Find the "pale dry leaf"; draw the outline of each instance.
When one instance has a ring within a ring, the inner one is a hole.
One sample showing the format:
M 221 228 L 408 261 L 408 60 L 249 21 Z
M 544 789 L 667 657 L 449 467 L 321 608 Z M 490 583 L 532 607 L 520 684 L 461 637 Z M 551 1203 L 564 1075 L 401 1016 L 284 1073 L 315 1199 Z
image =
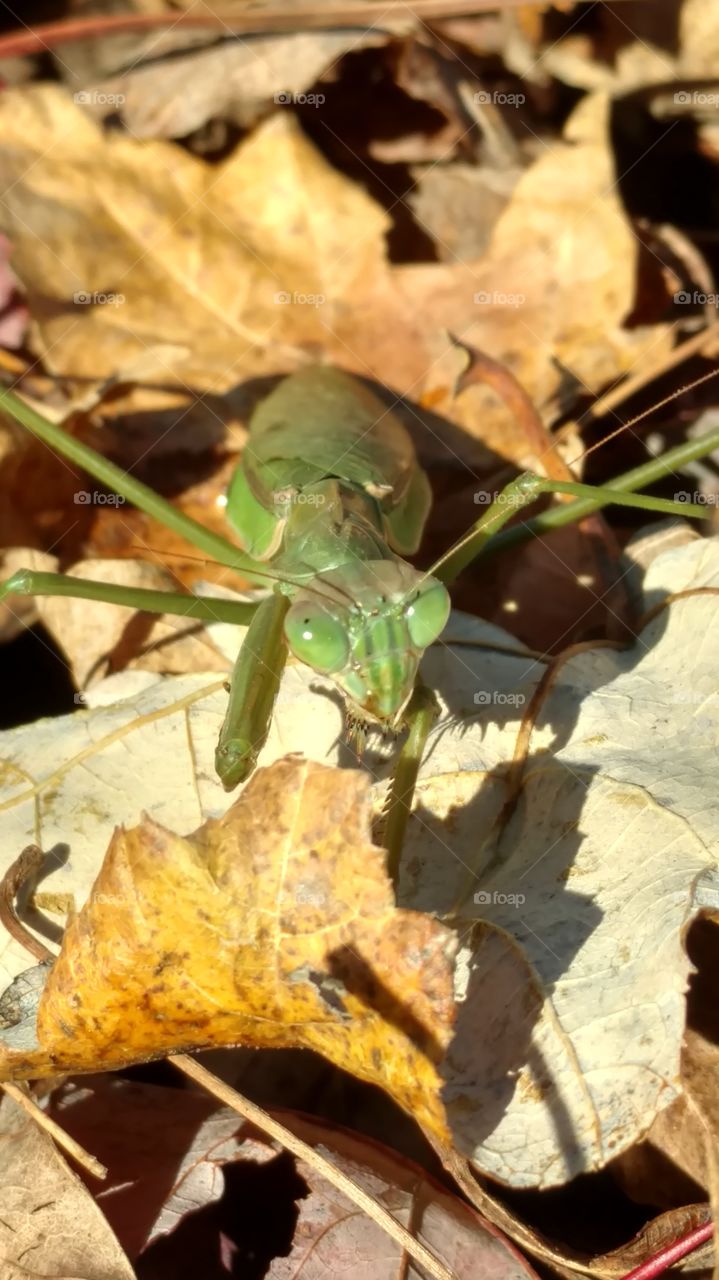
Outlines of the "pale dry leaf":
M 14 639 L 23 632 L 26 627 L 31 626 L 38 620 L 38 599 L 26 596 L 15 596 L 4 599 L 0 605 L 0 642 L 6 642 Z M 20 569 L 31 569 L 49 572 L 56 571 L 58 563 L 56 557 L 30 548 L 13 548 L 0 552 L 1 567 L 0 571 L 3 581 Z
M 690 542 L 702 541 L 701 534 L 686 521 L 671 518 L 662 520 L 643 529 L 628 542 L 623 551 L 624 562 L 628 570 L 624 578 L 628 595 L 632 603 L 634 615 L 638 617 L 651 601 L 651 581 L 646 577 L 652 562 L 672 549 L 683 547 Z M 689 566 L 688 557 L 683 556 L 681 563 Z
M 43 1276 L 55 1280 L 135 1280 L 135 1273 L 92 1196 L 68 1165 L 51 1140 L 26 1113 L 6 1096 L 0 1105 L 0 1186 L 3 1208 L 0 1224 L 0 1266 L 4 1280 L 39 1280 Z
M 693 885 L 703 872 L 716 870 L 718 821 L 716 741 L 719 730 L 719 701 L 712 635 L 719 621 L 719 596 L 711 592 L 679 599 L 648 623 L 632 648 L 622 652 L 605 649 L 577 655 L 562 666 L 536 717 L 540 738 L 533 737 L 518 804 L 498 846 L 479 848 L 476 914 L 520 945 L 536 1008 L 524 1000 L 494 1010 L 483 1034 L 482 1051 L 515 1075 L 494 1071 L 495 1086 L 505 1105 L 497 1124 L 466 1112 L 466 1089 L 457 1091 L 465 1143 L 483 1170 L 520 1184 L 547 1185 L 600 1165 L 633 1143 L 680 1090 L 680 1060 L 689 962 L 682 945 L 683 930 L 698 908 Z M 673 551 L 653 562 L 649 577 L 667 586 L 695 575 L 698 550 L 717 570 L 717 543 L 703 542 Z M 415 868 L 414 884 L 423 890 L 401 899 L 416 906 L 452 893 L 452 868 L 438 861 L 430 840 L 419 834 L 427 849 L 425 866 Z M 466 956 L 469 1001 L 482 982 L 470 946 Z M 435 812 L 438 779 L 418 794 L 426 810 Z M 519 961 L 515 955 L 502 962 L 521 990 Z M 477 1057 L 467 1063 L 468 1083 L 478 1077 Z M 677 568 L 688 557 L 691 569 Z
M 385 44 L 388 36 L 371 30 L 364 33 L 352 31 L 302 32 L 237 40 L 182 53 L 158 64 L 155 57 L 146 65 L 134 65 L 130 71 L 85 86 L 79 98 L 87 109 L 99 117 L 107 113 L 108 105 L 114 106 L 132 135 L 139 138 L 176 138 L 188 135 L 214 117 L 225 119 L 246 130 L 256 123 L 262 113 L 277 107 L 290 109 L 295 101 L 321 107 L 323 100 L 321 86 L 308 93 L 318 77 L 329 72 L 346 52 Z
M 79 908 L 99 872 L 105 845 L 116 823 L 135 824 L 144 808 L 151 809 L 157 820 L 183 831 L 195 829 L 208 814 L 224 812 L 227 800 L 211 762 L 227 698 L 219 678 L 211 675 L 178 677 L 164 680 L 146 671 L 109 677 L 86 695 L 89 704 L 94 696 L 102 702 L 96 710 L 79 710 L 71 716 L 46 719 L 2 735 L 0 749 L 1 809 L 6 869 L 28 843 L 39 843 L 57 869 L 43 881 L 43 889 L 61 898 L 70 894 Z M 0 962 L 3 975 L 12 978 L 27 967 L 27 952 L 4 934 Z
M 478 259 L 487 250 L 493 228 L 501 212 L 506 206 L 522 171 L 517 168 L 493 170 L 486 166 L 471 165 L 465 162 L 442 165 L 432 164 L 412 170 L 415 186 L 407 200 L 424 229 L 434 237 L 439 261 L 450 262 Z
M 685 0 L 680 9 L 679 24 L 679 40 L 680 44 L 679 67 L 683 76 L 694 79 L 706 78 L 716 80 L 719 63 L 719 13 L 715 4 L 710 0 Z M 716 105 L 716 100 L 711 105 Z

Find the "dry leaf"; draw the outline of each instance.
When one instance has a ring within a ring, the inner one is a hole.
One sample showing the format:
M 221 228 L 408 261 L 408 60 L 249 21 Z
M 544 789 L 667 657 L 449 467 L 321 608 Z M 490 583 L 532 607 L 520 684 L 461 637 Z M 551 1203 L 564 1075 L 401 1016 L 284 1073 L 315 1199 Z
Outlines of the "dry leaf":
M 47 1136 L 27 1114 L 5 1096 L 0 1105 L 0 1189 L 3 1205 L 0 1227 L 0 1264 L 3 1280 L 39 1280 L 43 1276 L 55 1280 L 135 1280 L 135 1275 L 125 1255 L 92 1197 Z
M 318 347 L 326 357 L 416 398 L 446 344 L 446 329 L 508 364 L 538 406 L 548 406 L 561 383 L 554 356 L 588 387 L 597 388 L 626 370 L 651 349 L 655 359 L 671 343 L 669 326 L 626 330 L 622 326 L 634 303 L 636 242 L 616 190 L 608 127 L 609 99 L 598 94 L 580 103 L 566 125 L 565 138 L 540 156 L 520 179 L 483 255 L 466 263 L 388 267 L 384 239 L 390 219 L 374 200 L 331 168 L 301 132 L 290 112 L 279 112 L 260 126 L 222 163 L 212 167 L 169 143 L 140 141 L 103 131 L 56 85 L 7 90 L 0 104 L 0 171 L 9 190 L 0 219 L 14 246 L 13 264 L 30 299 L 35 344 L 51 370 L 73 378 L 111 376 L 158 343 L 187 349 L 187 358 L 164 371 L 162 391 L 142 391 L 146 407 L 158 407 L 172 386 L 224 392 L 250 376 L 295 366 Z M 504 457 L 515 457 L 508 412 L 494 397 L 473 388 L 458 399 L 458 419 Z M 90 302 L 72 302 L 78 291 Z
M 51 971 L 38 1013 L 37 1031 L 40 1053 L 10 1068 L 21 1075 L 57 1070 L 105 1069 L 183 1049 L 241 1044 L 258 1047 L 312 1046 L 358 1076 L 378 1082 L 427 1127 L 444 1134 L 442 1111 L 437 1098 L 436 1064 L 446 1046 L 452 1018 L 451 933 L 425 915 L 395 910 L 383 852 L 369 843 L 368 781 L 363 776 L 288 759 L 258 773 L 222 820 L 210 820 L 192 837 L 182 839 L 148 818 L 135 830 L 117 830 L 87 904 L 66 931 L 61 956 Z
M 327 326 L 349 334 L 349 319 L 336 311 L 358 292 L 366 295 L 381 262 L 386 216 L 360 189 L 336 173 L 304 137 L 291 112 L 278 112 L 258 129 L 222 165 L 211 167 L 169 143 L 149 143 L 103 132 L 60 86 L 46 84 L 10 91 L 0 100 L 0 170 L 9 195 L 0 217 L 14 245 L 13 265 L 32 303 L 35 341 L 49 368 L 68 377 L 110 377 L 158 340 L 189 348 L 178 376 L 185 385 L 221 393 L 252 373 L 275 372 L 277 359 L 300 359 L 298 344 L 323 341 Z M 173 367 L 163 379 L 170 385 L 179 381 Z
M 362 34 L 355 31 L 310 31 L 232 41 L 185 52 L 158 64 L 156 49 L 152 50 L 153 58 L 145 65 L 136 65 L 114 77 L 93 83 L 82 90 L 81 100 L 88 110 L 100 118 L 112 105 L 132 135 L 138 138 L 173 138 L 187 136 L 214 117 L 225 119 L 246 130 L 256 123 L 263 112 L 276 107 L 291 109 L 293 103 L 321 106 L 324 100 L 321 87 L 311 88 L 323 73 L 329 75 L 346 51 L 382 45 L 389 39 L 384 33 L 370 30 Z
M 207 1234 L 224 1229 L 239 1250 L 262 1247 L 263 1235 L 253 1218 L 254 1197 L 238 1204 L 237 1179 L 246 1170 L 260 1199 L 264 1191 L 273 1200 L 272 1237 L 267 1243 L 270 1277 L 325 1275 L 345 1266 L 350 1253 L 354 1275 L 362 1267 L 381 1275 L 396 1275 L 406 1262 L 409 1276 L 415 1274 L 412 1262 L 400 1258 L 397 1246 L 306 1163 L 298 1160 L 278 1178 L 276 1144 L 260 1136 L 235 1113 L 198 1094 L 104 1077 L 65 1086 L 54 1098 L 54 1117 L 88 1148 L 98 1153 L 110 1167 L 110 1185 L 102 1190 L 99 1198 L 112 1226 L 133 1258 L 143 1248 L 143 1259 L 166 1271 L 208 1245 Z M 480 1265 L 509 1280 L 534 1273 L 507 1241 L 467 1206 L 441 1188 L 418 1166 L 375 1143 L 331 1124 L 283 1112 L 282 1122 L 387 1207 L 458 1276 L 475 1276 Z M 277 1229 L 286 1216 L 293 1223 L 286 1254 L 278 1246 Z M 192 1231 L 192 1216 L 204 1209 L 207 1236 Z M 214 1218 L 207 1210 L 216 1205 Z
M 625 330 L 622 325 L 634 305 L 637 243 L 617 190 L 608 129 L 610 98 L 600 93 L 581 100 L 566 124 L 563 139 L 548 147 L 521 177 L 495 227 L 486 253 L 479 260 L 451 267 L 409 266 L 397 270 L 396 280 L 416 316 L 431 314 L 436 330 L 443 326 L 466 342 L 499 359 L 511 369 L 540 411 L 545 410 L 561 384 L 559 361 L 589 390 L 598 391 L 605 383 L 633 367 L 650 349 L 657 358 L 671 347 L 670 326 Z M 505 442 L 512 429 L 506 411 L 493 396 L 473 387 L 458 397 L 453 416 L 502 456 L 514 457 Z
M 38 616 L 67 656 L 77 688 L 83 693 L 104 676 L 116 670 L 144 670 L 164 673 L 227 672 L 228 665 L 202 626 L 190 618 L 139 613 L 133 609 L 67 597 L 40 597 L 36 603 Z M 89 560 L 66 571 L 71 576 L 144 589 L 177 591 L 177 581 L 160 566 L 134 560 Z

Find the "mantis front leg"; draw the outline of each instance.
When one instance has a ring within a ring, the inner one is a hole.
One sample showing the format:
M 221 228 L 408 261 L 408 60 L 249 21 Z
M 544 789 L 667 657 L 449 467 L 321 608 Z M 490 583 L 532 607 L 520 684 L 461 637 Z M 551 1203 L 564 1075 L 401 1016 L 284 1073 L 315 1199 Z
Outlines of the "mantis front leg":
M 247 777 L 254 767 L 269 730 L 274 704 L 287 656 L 287 646 L 284 634 L 284 621 L 290 602 L 289 597 L 276 592 L 258 605 L 239 653 L 231 678 L 228 706 L 221 730 L 215 755 L 216 771 L 227 791 L 231 790 Z

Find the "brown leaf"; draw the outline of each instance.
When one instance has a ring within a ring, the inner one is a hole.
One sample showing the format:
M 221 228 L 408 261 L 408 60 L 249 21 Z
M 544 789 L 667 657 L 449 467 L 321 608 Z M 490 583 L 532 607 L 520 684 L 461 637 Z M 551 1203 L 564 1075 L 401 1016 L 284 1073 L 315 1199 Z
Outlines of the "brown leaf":
M 703 918 L 694 923 L 689 936 L 689 952 L 697 966 L 688 997 L 688 1024 L 684 1037 L 681 1061 L 682 1094 L 667 1108 L 658 1114 L 644 1140 L 614 1163 L 613 1170 L 624 1190 L 635 1200 L 670 1208 L 700 1199 L 703 1192 L 710 1197 L 715 1213 L 719 1198 L 719 1104 L 716 1087 L 719 1056 L 715 979 L 719 932 L 713 919 Z
M 600 1280 L 617 1280 L 687 1234 L 706 1223 L 708 1215 L 708 1206 L 693 1204 L 669 1211 L 653 1219 L 626 1245 L 591 1260 L 591 1273 Z M 712 1244 L 710 1242 L 689 1256 L 684 1265 L 692 1275 L 702 1274 L 711 1263 Z
M 3 1206 L 0 1222 L 0 1264 L 3 1280 L 37 1280 L 41 1277 L 50 1277 L 54 1280 L 134 1280 L 134 1273 L 127 1258 L 88 1191 L 69 1167 L 50 1139 L 14 1102 L 5 1096 L 0 1105 L 0 1190 Z
M 449 1040 L 453 1015 L 453 933 L 421 913 L 396 909 L 382 851 L 369 842 L 369 781 L 364 776 L 287 758 L 257 772 L 229 813 L 184 839 L 148 819 L 132 830 L 117 829 L 90 898 L 66 932 L 62 952 L 51 973 L 37 1015 L 38 1054 L 7 1053 L 2 1073 L 37 1076 L 52 1070 L 102 1070 L 177 1051 L 240 1044 L 258 1047 L 311 1047 L 359 1077 L 381 1085 L 425 1126 L 446 1134 L 436 1067 Z
M 381 1275 L 401 1274 L 400 1250 L 312 1167 L 299 1160 L 280 1170 L 277 1144 L 261 1136 L 235 1113 L 198 1094 L 103 1077 L 66 1085 L 54 1102 L 54 1116 L 73 1136 L 101 1155 L 111 1167 L 111 1185 L 100 1194 L 110 1222 L 132 1257 L 144 1246 L 146 1259 L 174 1275 L 173 1260 L 182 1263 L 191 1249 L 201 1251 L 217 1231 L 232 1228 L 232 1239 L 242 1251 L 248 1229 L 255 1249 L 265 1243 L 260 1214 L 252 1210 L 263 1194 L 272 1199 L 270 1254 L 276 1251 L 278 1221 L 297 1218 L 286 1256 L 273 1256 L 269 1276 L 313 1276 L 318 1265 L 333 1271 L 340 1251 L 352 1250 L 353 1270 L 374 1265 Z M 514 1248 L 485 1220 L 435 1182 L 422 1168 L 378 1143 L 333 1124 L 283 1111 L 278 1119 L 392 1211 L 400 1221 L 439 1256 L 457 1277 L 477 1275 L 481 1269 L 508 1280 L 534 1274 Z M 237 1203 L 242 1174 L 252 1178 L 254 1191 Z
M 59 86 L 47 84 L 13 91 L 0 102 L 0 172 L 15 194 L 0 216 L 14 245 L 13 266 L 32 300 L 36 344 L 52 370 L 72 378 L 108 378 L 140 356 L 149 344 L 160 341 L 188 350 L 180 369 L 167 367 L 164 383 L 222 392 L 252 373 L 274 372 L 278 360 L 301 359 L 299 344 L 322 342 L 328 325 L 349 336 L 351 324 L 335 311 L 357 293 L 366 294 L 382 262 L 387 215 L 359 188 L 335 172 L 304 136 L 290 112 L 279 112 L 266 121 L 220 166 L 207 165 L 169 143 L 139 142 L 116 133 L 105 134 Z

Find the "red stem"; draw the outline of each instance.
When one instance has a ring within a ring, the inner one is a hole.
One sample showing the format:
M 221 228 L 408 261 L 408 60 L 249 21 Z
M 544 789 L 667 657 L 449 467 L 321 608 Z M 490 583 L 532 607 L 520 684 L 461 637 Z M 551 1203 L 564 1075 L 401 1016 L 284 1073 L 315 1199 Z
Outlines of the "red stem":
M 678 1240 L 666 1246 L 652 1257 L 625 1275 L 621 1280 L 652 1280 L 712 1237 L 714 1228 L 711 1219 L 701 1226 L 692 1230 Z

